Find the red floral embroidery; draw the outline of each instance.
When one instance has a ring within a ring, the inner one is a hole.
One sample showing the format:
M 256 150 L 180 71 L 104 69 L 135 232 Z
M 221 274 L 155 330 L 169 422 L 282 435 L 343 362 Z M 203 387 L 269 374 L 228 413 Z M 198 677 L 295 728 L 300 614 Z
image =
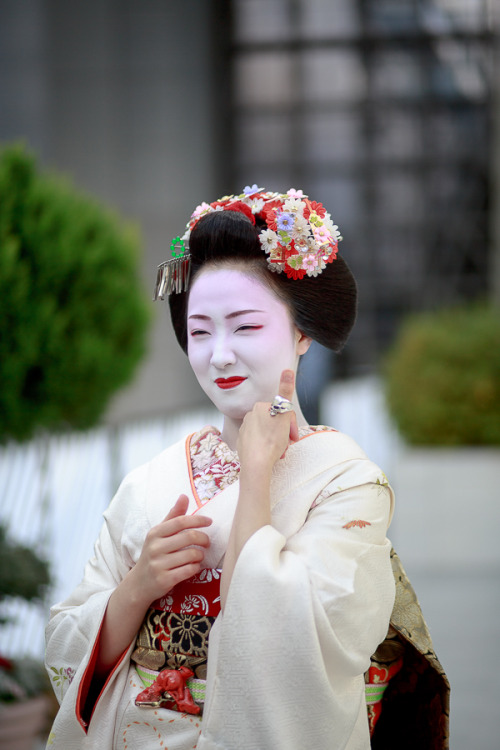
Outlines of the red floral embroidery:
M 353 520 L 342 526 L 344 527 L 341 528 L 348 529 L 355 527 L 363 528 L 367 526 L 371 526 L 371 523 L 363 520 Z
M 168 596 L 162 597 L 152 603 L 151 607 L 158 611 L 216 617 L 220 610 L 220 569 L 203 569 L 198 574 L 178 584 L 171 589 Z
M 199 500 L 202 505 L 209 501 L 213 496 L 227 487 L 238 478 L 240 466 L 237 453 L 231 450 L 221 438 L 218 430 L 212 426 L 207 426 L 191 437 L 190 452 L 194 483 Z M 300 437 L 316 432 L 332 429 L 321 425 L 300 428 L 299 433 Z

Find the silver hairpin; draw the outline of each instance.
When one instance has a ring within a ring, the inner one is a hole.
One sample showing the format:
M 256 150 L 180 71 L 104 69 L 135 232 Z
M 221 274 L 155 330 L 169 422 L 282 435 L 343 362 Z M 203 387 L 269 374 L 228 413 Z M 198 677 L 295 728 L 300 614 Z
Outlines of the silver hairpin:
M 188 245 L 179 238 L 175 238 L 171 244 L 172 258 L 160 264 L 157 269 L 157 275 L 153 298 L 155 302 L 158 299 L 163 300 L 173 293 L 179 293 L 187 291 L 189 282 L 191 262 L 191 256 L 188 251 Z

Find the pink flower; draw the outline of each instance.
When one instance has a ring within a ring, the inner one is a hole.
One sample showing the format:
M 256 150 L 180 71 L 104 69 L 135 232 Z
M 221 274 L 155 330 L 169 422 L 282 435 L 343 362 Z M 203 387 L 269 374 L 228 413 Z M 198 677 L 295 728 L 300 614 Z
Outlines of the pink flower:
M 299 199 L 299 200 L 305 197 L 302 190 L 297 190 L 293 188 L 291 188 L 287 191 L 287 195 L 291 198 Z
M 313 229 L 314 236 L 317 241 L 320 245 L 328 243 L 332 239 L 331 235 L 325 227 L 321 226 L 320 227 L 314 226 Z
M 195 210 L 191 215 L 191 219 L 199 218 L 203 214 L 212 210 L 211 206 L 207 203 L 206 202 L 202 202 Z

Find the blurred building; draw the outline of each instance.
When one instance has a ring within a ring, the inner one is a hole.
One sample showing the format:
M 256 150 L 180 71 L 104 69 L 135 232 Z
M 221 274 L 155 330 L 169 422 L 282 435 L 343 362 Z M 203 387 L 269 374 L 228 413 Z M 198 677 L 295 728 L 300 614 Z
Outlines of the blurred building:
M 360 284 L 360 310 L 358 322 L 344 356 L 337 361 L 342 373 L 370 371 L 391 338 L 402 315 L 410 310 L 449 304 L 488 293 L 491 241 L 488 221 L 494 61 L 491 4 L 477 0 L 334 0 L 266 2 L 262 0 L 237 0 L 233 3 L 234 31 L 231 61 L 235 83 L 232 104 L 235 158 L 230 162 L 236 185 L 251 180 L 272 188 L 290 184 L 322 199 L 340 226 L 345 239 L 340 247 Z
M 72 176 L 77 183 L 112 204 L 141 225 L 145 241 L 144 279 L 151 286 L 155 268 L 197 204 L 254 183 L 279 191 L 299 187 L 328 206 L 345 239 L 340 247 L 360 283 L 359 321 L 344 354 L 334 361 L 322 351 L 316 353 L 322 374 L 317 387 L 335 372 L 342 375 L 372 372 L 404 313 L 490 294 L 499 234 L 493 221 L 494 141 L 495 2 L 491 0 L 190 0 L 175 4 L 164 0 L 0 0 L 0 140 L 25 139 L 47 165 Z M 166 313 L 160 309 L 148 359 L 134 384 L 113 403 L 109 416 L 111 421 L 199 404 L 200 393 L 170 331 Z

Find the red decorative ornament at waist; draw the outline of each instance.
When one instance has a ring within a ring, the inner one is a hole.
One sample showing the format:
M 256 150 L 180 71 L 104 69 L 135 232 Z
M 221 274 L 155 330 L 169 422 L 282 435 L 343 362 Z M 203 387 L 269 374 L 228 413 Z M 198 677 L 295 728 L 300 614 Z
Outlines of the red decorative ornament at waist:
M 220 582 L 221 570 L 206 568 L 193 577 L 179 583 L 164 596 L 158 599 L 150 605 L 153 609 L 181 614 L 216 617 L 220 611 Z

